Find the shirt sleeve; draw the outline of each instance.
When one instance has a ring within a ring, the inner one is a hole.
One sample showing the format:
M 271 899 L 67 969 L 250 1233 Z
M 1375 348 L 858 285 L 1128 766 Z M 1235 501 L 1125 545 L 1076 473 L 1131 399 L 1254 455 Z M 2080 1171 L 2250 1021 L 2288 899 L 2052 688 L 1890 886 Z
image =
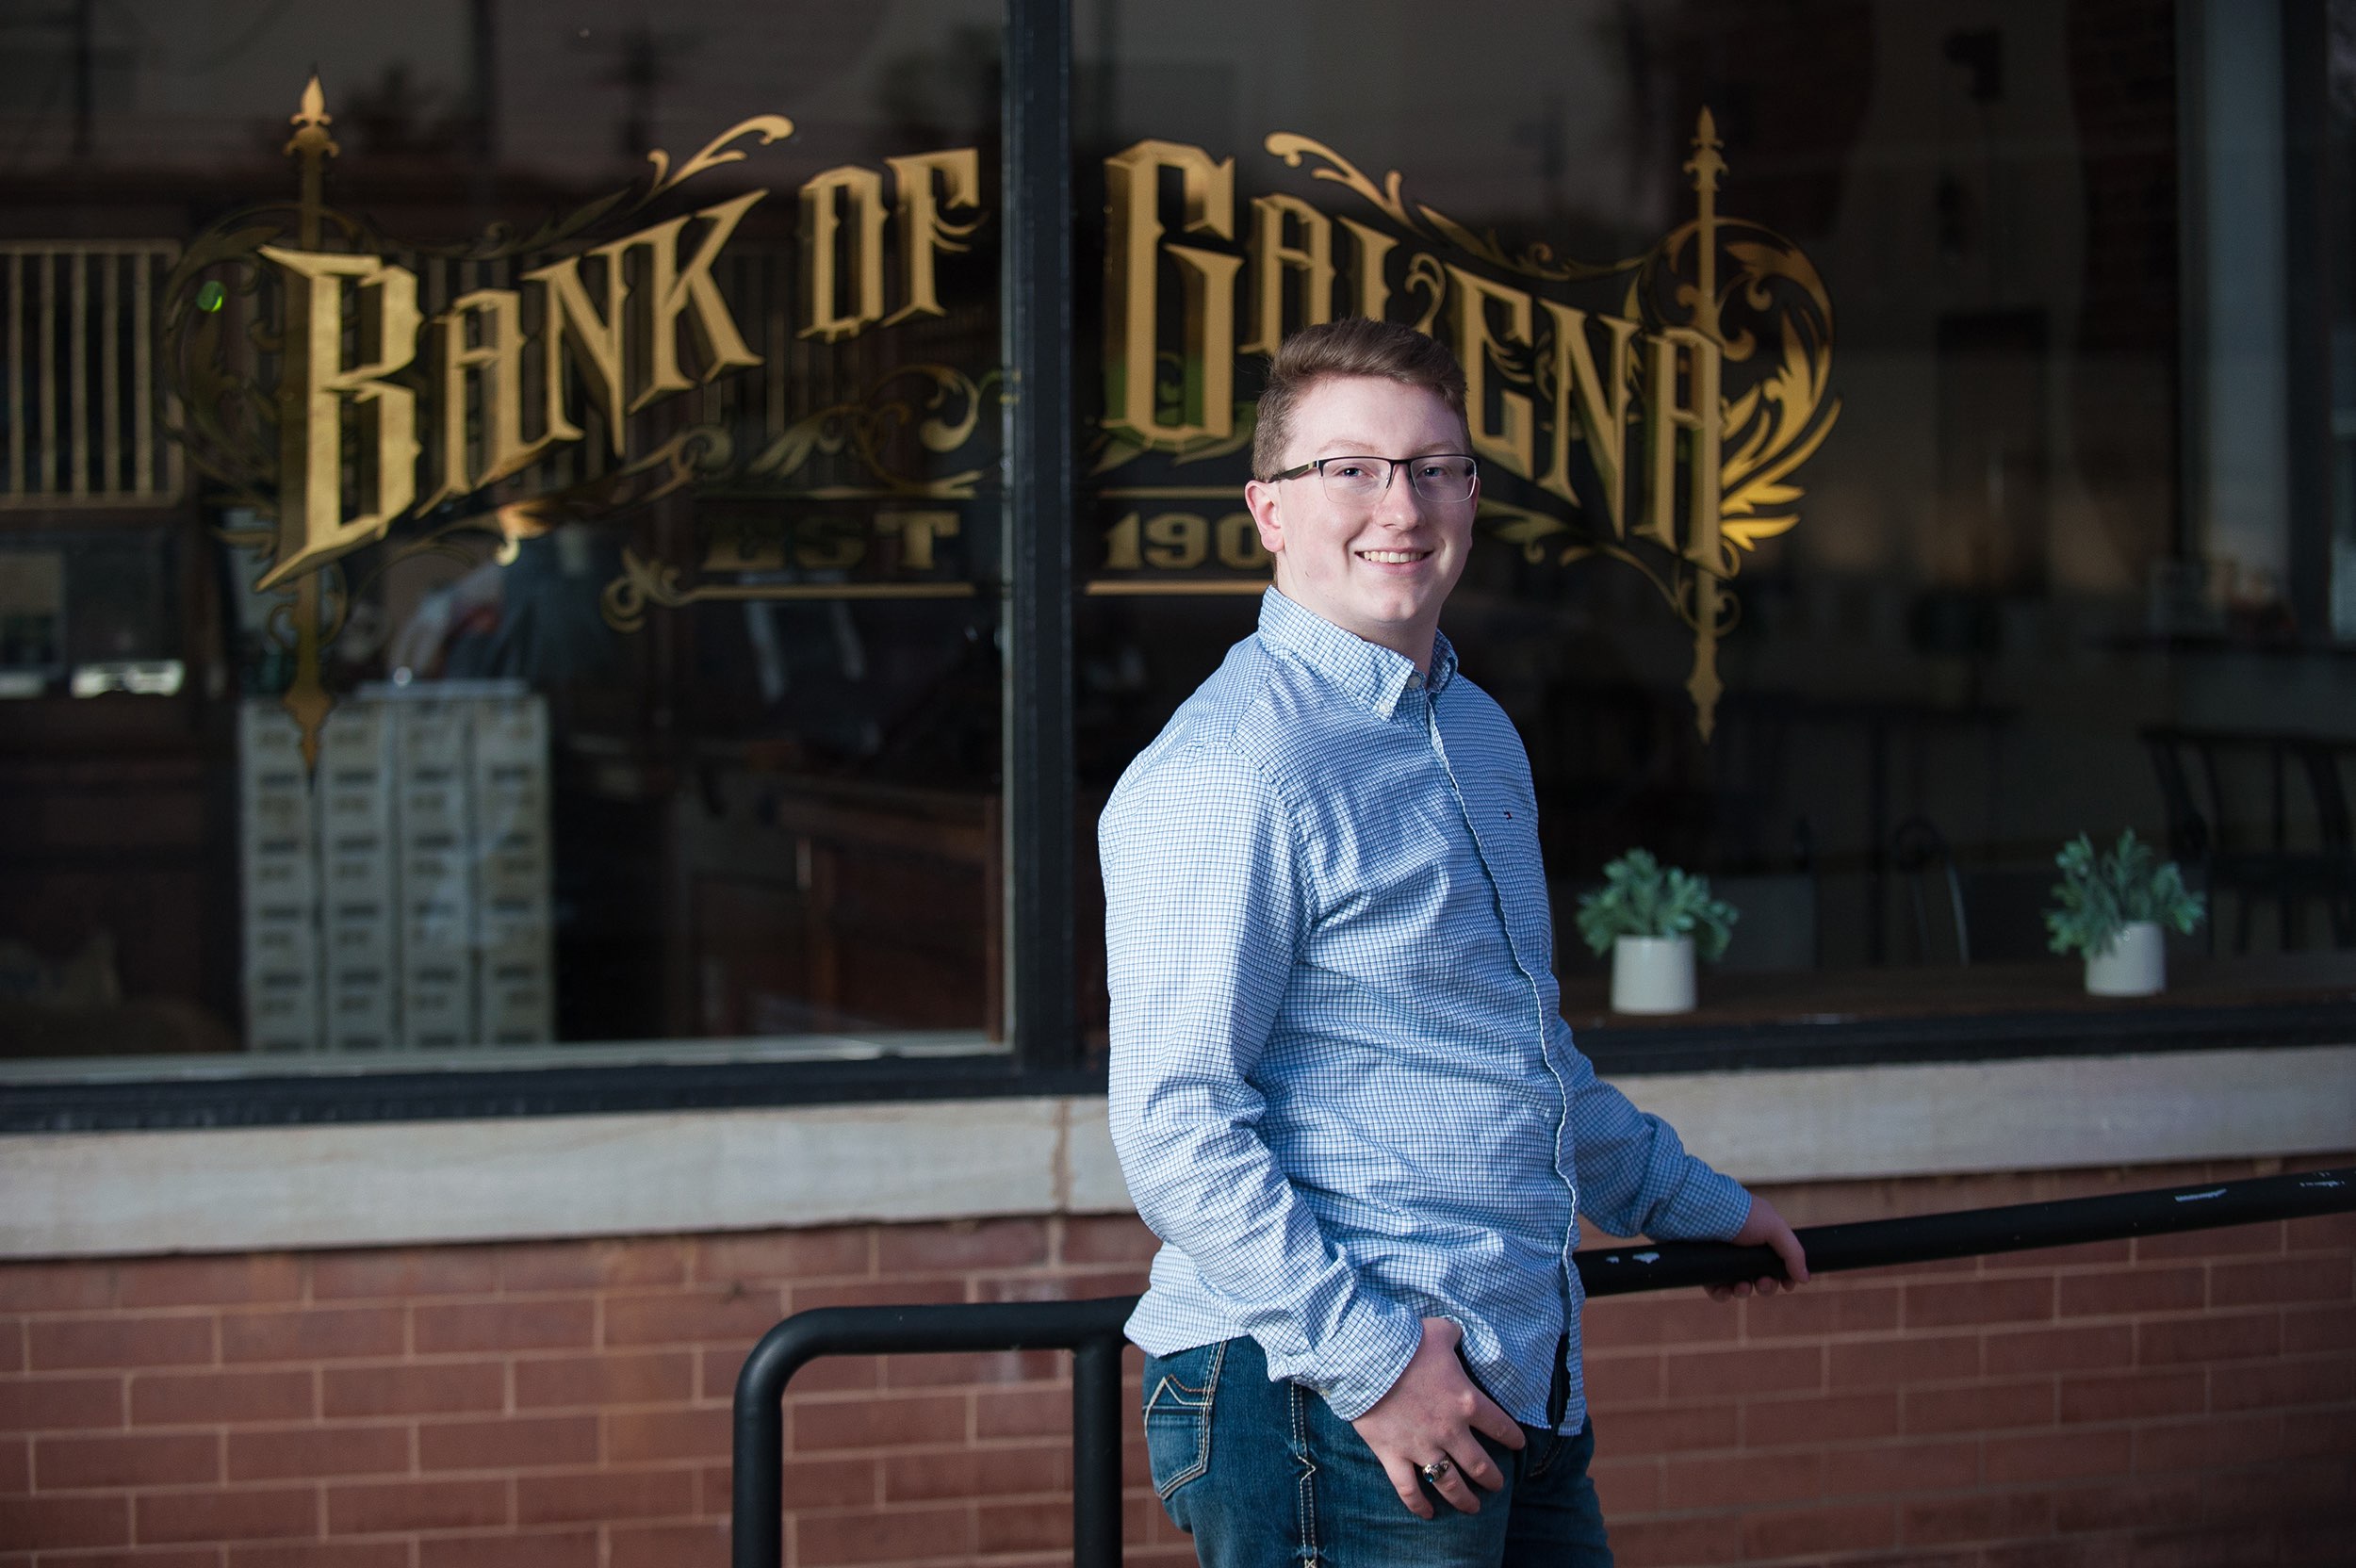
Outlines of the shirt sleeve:
M 1168 752 L 1124 781 L 1102 818 L 1100 846 L 1105 890 L 1110 1034 L 1109 1111 L 1112 1135 L 1132 1197 L 1150 1228 L 1186 1257 L 1266 1352 L 1271 1380 L 1296 1380 L 1317 1389 L 1343 1419 L 1355 1419 L 1388 1391 L 1418 1346 L 1422 1325 L 1415 1312 L 1369 1288 L 1333 1245 L 1259 1134 L 1266 1102 L 1252 1080 L 1311 923 L 1313 903 L 1294 824 L 1281 797 L 1252 764 L 1222 746 L 1196 745 Z
M 1591 1061 L 1571 1043 L 1569 1026 L 1557 1020 L 1555 1048 L 1573 1070 L 1568 1077 L 1579 1209 L 1606 1232 L 1620 1236 L 1642 1234 L 1660 1240 L 1730 1240 L 1747 1219 L 1752 1200 L 1746 1188 L 1685 1152 L 1677 1132 L 1658 1117 L 1641 1111 L 1619 1090 L 1597 1076 Z

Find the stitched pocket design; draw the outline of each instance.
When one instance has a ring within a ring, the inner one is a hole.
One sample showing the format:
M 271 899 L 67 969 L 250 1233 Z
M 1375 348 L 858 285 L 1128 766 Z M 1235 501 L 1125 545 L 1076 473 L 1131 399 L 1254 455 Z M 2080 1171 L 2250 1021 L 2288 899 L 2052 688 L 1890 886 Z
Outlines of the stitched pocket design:
M 1222 1342 L 1166 1357 L 1148 1357 L 1145 1367 L 1144 1420 L 1151 1469 L 1157 1496 L 1164 1499 L 1206 1472 L 1211 1455 L 1213 1403 L 1226 1344 Z

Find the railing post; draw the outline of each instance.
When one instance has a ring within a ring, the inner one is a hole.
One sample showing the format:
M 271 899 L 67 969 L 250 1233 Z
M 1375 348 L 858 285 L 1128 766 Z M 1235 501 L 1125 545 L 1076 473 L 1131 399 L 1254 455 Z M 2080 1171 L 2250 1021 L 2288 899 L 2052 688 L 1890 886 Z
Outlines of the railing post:
M 795 1353 L 796 1343 L 805 1336 L 792 1318 L 773 1327 L 755 1347 L 740 1372 L 733 1398 L 731 1568 L 778 1568 L 783 1561 L 782 1499 L 783 1394 L 787 1381 L 804 1358 Z
M 1121 1368 L 1124 1340 L 1117 1334 L 1090 1337 L 1075 1348 L 1073 1368 L 1073 1532 L 1075 1568 L 1119 1568 L 1122 1554 L 1122 1430 Z

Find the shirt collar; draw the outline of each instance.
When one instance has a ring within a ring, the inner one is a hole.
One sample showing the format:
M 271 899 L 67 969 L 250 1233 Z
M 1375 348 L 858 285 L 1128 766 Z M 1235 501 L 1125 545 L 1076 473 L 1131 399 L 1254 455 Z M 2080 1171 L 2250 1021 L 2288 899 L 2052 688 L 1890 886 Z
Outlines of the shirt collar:
M 1457 656 L 1445 634 L 1436 632 L 1429 675 L 1419 674 L 1411 659 L 1344 630 L 1270 587 L 1264 592 L 1258 629 L 1263 640 L 1287 652 L 1340 688 L 1349 696 L 1387 722 L 1404 692 L 1420 686 L 1436 697 L 1453 678 L 1458 666 Z

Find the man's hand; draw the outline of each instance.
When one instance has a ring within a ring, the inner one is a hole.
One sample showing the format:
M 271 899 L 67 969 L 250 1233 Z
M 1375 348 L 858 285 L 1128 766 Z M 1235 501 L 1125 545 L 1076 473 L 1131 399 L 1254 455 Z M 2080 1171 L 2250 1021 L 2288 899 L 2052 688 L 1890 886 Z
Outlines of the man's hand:
M 1785 1269 L 1785 1278 L 1764 1277 L 1755 1281 L 1707 1286 L 1708 1295 L 1715 1300 L 1746 1298 L 1755 1291 L 1762 1297 L 1795 1289 L 1809 1279 L 1803 1249 L 1791 1227 L 1767 1200 L 1753 1194 L 1749 1217 L 1732 1240 L 1736 1246 L 1768 1246 L 1777 1254 Z
M 1436 1511 L 1423 1494 L 1423 1466 L 1445 1460 L 1449 1466 L 1432 1485 L 1459 1512 L 1478 1512 L 1481 1504 L 1466 1481 L 1494 1492 L 1504 1480 L 1476 1435 L 1483 1432 L 1513 1449 L 1526 1443 L 1519 1426 L 1471 1381 L 1455 1356 L 1462 1331 L 1448 1318 L 1424 1317 L 1420 1345 L 1391 1390 L 1352 1424 L 1377 1456 L 1406 1508 L 1420 1518 L 1432 1519 Z

